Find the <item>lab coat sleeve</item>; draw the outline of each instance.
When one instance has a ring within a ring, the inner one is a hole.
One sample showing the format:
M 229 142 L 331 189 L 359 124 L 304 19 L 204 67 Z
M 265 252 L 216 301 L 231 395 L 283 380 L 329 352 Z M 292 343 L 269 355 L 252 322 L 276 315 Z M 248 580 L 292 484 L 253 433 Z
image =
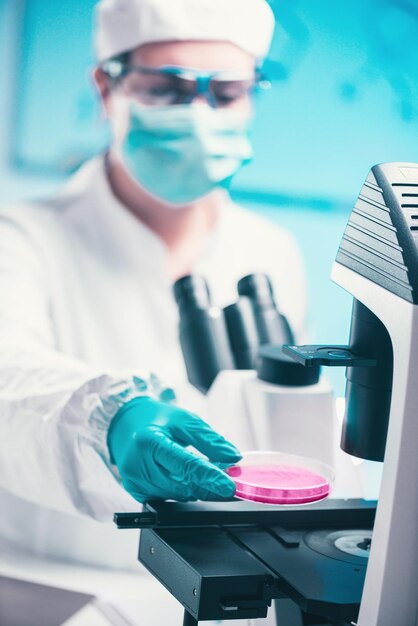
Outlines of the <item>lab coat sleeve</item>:
M 133 510 L 139 506 L 123 489 L 112 468 L 106 442 L 108 426 L 121 405 L 133 398 L 145 394 L 161 399 L 171 399 L 174 393 L 162 385 L 155 375 L 97 371 L 85 363 L 56 350 L 48 289 L 48 274 L 42 251 L 21 225 L 4 215 L 0 215 L 0 484 L 18 496 L 44 506 L 69 513 L 81 513 L 108 522 L 117 510 Z

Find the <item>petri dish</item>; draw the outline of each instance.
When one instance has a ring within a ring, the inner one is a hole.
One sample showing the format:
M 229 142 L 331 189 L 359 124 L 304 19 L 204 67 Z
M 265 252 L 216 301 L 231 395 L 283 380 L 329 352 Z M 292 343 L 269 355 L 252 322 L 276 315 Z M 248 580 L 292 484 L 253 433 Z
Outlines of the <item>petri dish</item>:
M 236 497 L 240 499 L 268 504 L 296 505 L 307 504 L 321 500 L 330 495 L 335 476 L 334 470 L 330 466 L 312 458 L 278 452 L 263 452 L 255 451 L 244 453 L 242 459 L 238 464 L 227 469 L 227 473 L 236 484 Z

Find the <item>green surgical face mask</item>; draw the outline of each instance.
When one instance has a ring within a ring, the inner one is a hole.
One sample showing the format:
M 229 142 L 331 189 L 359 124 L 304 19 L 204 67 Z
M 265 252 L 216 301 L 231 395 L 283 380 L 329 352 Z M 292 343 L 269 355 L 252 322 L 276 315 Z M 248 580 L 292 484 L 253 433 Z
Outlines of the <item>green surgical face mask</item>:
M 206 195 L 217 187 L 227 188 L 237 171 L 252 159 L 252 148 L 248 134 L 250 115 L 228 110 L 212 109 L 206 106 L 194 105 L 182 105 L 163 107 L 145 107 L 132 103 L 130 107 L 130 121 L 128 130 L 121 147 L 122 158 L 132 177 L 145 189 L 153 195 L 174 206 L 181 207 Z

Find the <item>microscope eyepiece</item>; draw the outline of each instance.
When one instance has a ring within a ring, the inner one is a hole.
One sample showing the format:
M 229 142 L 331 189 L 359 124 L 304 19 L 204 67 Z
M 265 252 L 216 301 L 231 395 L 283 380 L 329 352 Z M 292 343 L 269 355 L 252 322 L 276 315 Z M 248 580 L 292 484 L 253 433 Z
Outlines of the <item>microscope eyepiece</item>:
M 253 300 L 257 301 L 258 305 L 274 305 L 274 298 L 273 289 L 269 278 L 266 274 L 259 273 L 248 275 L 239 280 L 237 287 L 240 296 L 246 296 Z
M 248 297 L 252 304 L 257 327 L 259 344 L 261 345 L 270 344 L 289 344 L 294 343 L 294 336 L 286 317 L 280 313 L 275 303 L 273 287 L 269 278 L 266 274 L 258 273 L 246 276 L 238 282 L 238 292 L 241 297 Z
M 199 308 L 205 308 L 210 307 L 211 301 L 209 288 L 206 281 L 203 277 L 195 275 L 188 275 L 176 281 L 173 288 L 174 296 L 176 301 L 179 306 L 193 306 Z
M 244 296 L 239 298 L 237 302 L 224 308 L 224 313 L 231 348 L 234 358 L 236 369 L 254 369 L 255 367 L 259 345 L 256 321 L 252 305 L 250 299 Z
M 209 288 L 205 279 L 201 276 L 189 275 L 178 280 L 173 287 L 173 291 L 179 310 L 179 336 L 189 381 L 194 387 L 206 394 L 219 372 L 225 369 L 234 369 L 234 365 L 223 311 L 217 307 L 212 306 Z

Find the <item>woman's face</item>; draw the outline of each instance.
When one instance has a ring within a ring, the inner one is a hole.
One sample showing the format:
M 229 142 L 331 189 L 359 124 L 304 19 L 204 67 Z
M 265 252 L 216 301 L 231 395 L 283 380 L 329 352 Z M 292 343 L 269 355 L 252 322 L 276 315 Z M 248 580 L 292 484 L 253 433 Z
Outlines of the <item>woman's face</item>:
M 145 106 L 163 106 L 180 104 L 184 101 L 190 101 L 190 95 L 193 91 L 192 106 L 216 106 L 242 112 L 250 112 L 252 106 L 250 97 L 256 70 L 254 57 L 229 42 L 182 41 L 145 44 L 132 51 L 129 56 L 128 66 L 134 68 L 147 68 L 157 70 L 156 74 L 132 70 L 112 86 L 100 68 L 96 70 L 95 77 L 101 96 L 106 115 L 111 122 L 115 143 L 120 142 L 125 135 L 129 120 L 129 104 L 132 99 Z M 207 93 L 196 93 L 196 84 L 193 80 L 193 71 L 218 75 L 209 85 Z M 170 68 L 169 72 L 157 72 L 162 68 Z M 191 70 L 189 75 L 186 70 Z

